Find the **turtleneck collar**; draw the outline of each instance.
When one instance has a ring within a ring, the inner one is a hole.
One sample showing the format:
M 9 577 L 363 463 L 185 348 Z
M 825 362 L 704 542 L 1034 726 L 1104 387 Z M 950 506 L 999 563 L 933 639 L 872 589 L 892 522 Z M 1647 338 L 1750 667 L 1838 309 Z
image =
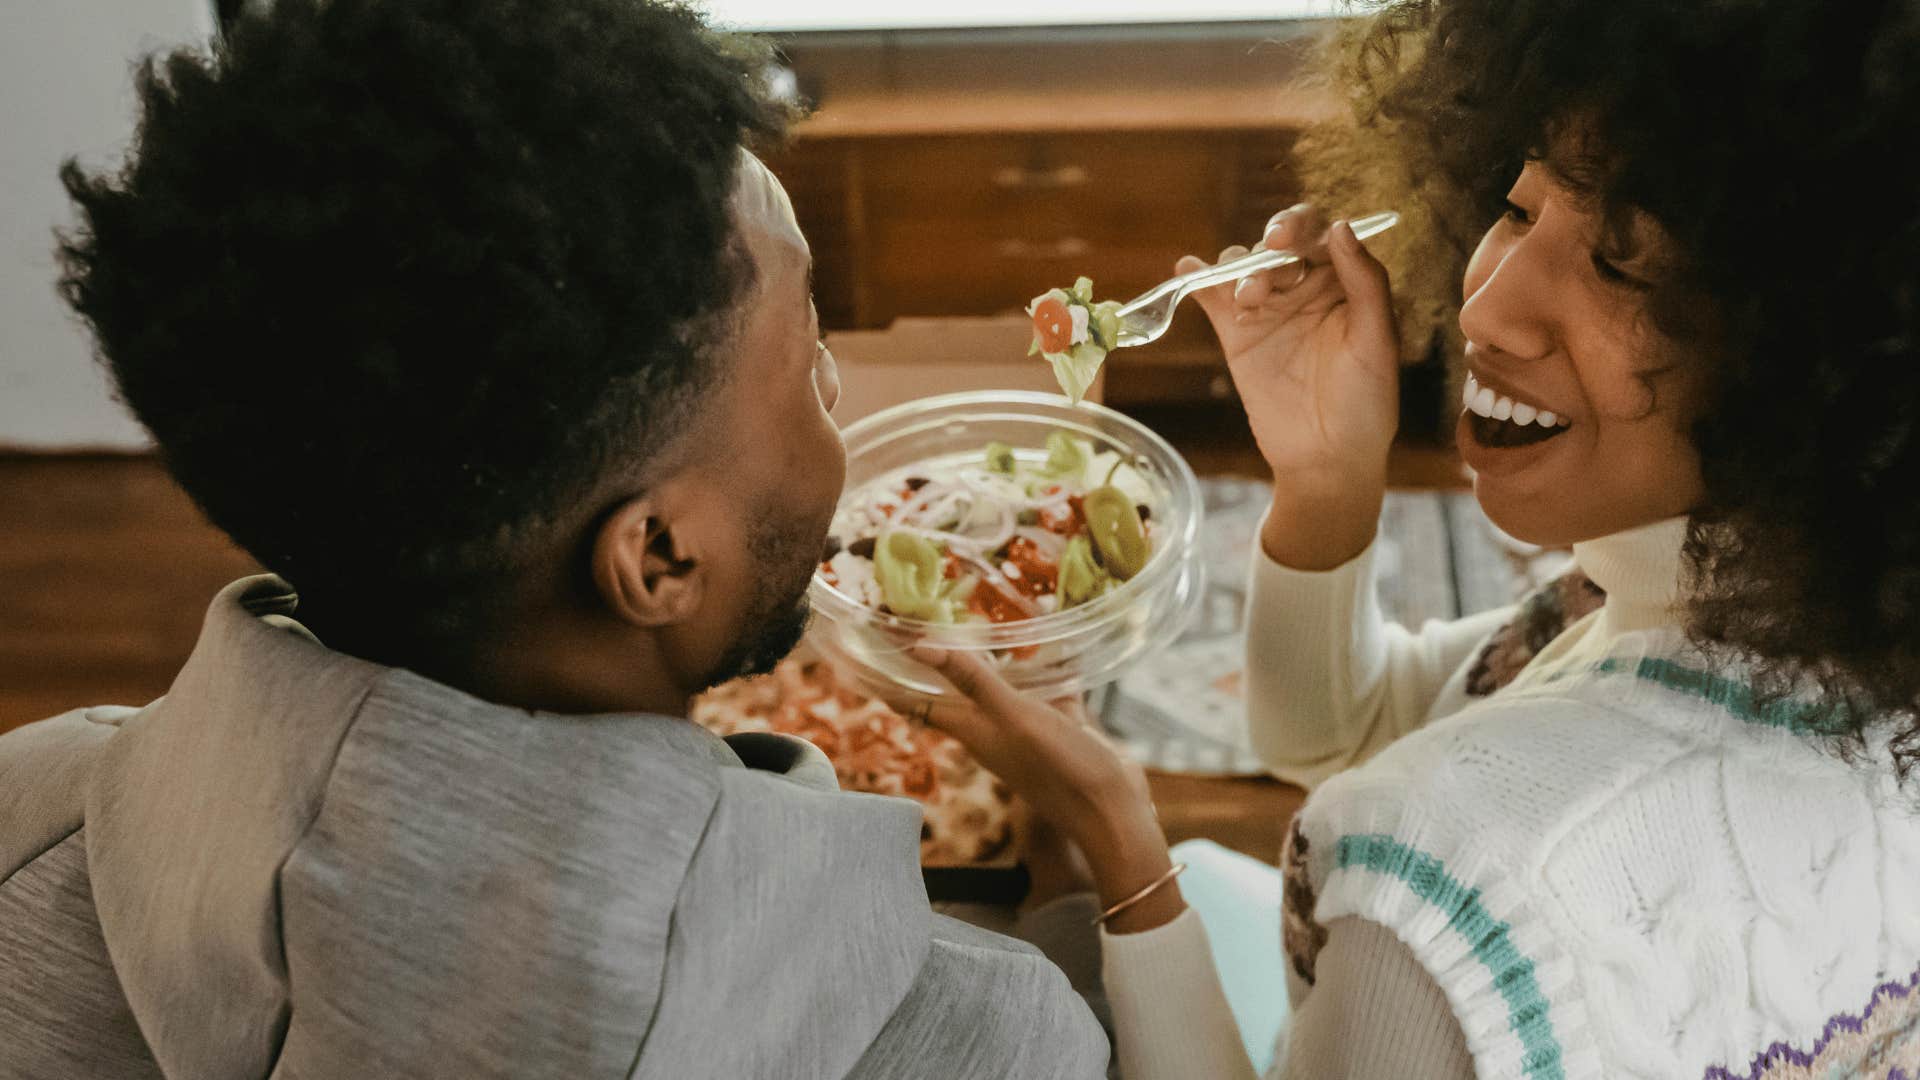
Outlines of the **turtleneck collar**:
M 1676 624 L 1680 619 L 1682 547 L 1686 537 L 1687 517 L 1682 515 L 1572 545 L 1576 564 L 1608 595 L 1601 617 L 1609 633 L 1651 629 Z

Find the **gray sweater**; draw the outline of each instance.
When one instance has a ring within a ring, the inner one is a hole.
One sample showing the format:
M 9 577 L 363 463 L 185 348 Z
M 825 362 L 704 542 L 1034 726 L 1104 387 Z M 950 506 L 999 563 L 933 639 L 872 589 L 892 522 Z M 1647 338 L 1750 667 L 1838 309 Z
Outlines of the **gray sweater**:
M 646 715 L 555 716 L 495 706 L 403 670 L 382 667 L 327 650 L 289 618 L 296 600 L 283 582 L 266 576 L 234 583 L 216 598 L 195 651 L 166 696 L 143 709 L 82 709 L 0 735 L 0 1077 L 262 1080 L 269 1077 L 1028 1078 L 1103 1076 L 1109 1051 L 1097 1023 L 1062 974 L 1030 947 L 932 914 L 917 869 L 919 809 L 910 802 L 841 792 L 816 749 L 772 735 L 725 742 L 682 720 Z

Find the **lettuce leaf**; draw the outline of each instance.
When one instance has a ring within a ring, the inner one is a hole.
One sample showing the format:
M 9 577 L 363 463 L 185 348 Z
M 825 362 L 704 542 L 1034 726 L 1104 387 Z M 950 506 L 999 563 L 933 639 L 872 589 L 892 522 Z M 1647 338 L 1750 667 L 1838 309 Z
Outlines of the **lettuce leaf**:
M 1065 431 L 1057 430 L 1049 433 L 1045 443 L 1048 455 L 1044 463 L 1036 470 L 1036 474 L 1056 480 L 1075 480 L 1083 482 L 1092 458 L 1090 446 L 1086 442 L 1071 435 Z
M 1073 347 L 1069 353 L 1044 353 L 1052 366 L 1056 380 L 1073 404 L 1080 404 L 1109 351 L 1092 340 Z
M 1073 537 L 1068 543 L 1058 565 L 1057 592 L 1062 610 L 1091 600 L 1104 590 L 1109 580 L 1108 573 L 1096 562 L 1090 541 L 1083 535 Z
M 1093 283 L 1082 275 L 1069 290 L 1055 288 L 1035 298 L 1027 309 L 1030 316 L 1043 301 L 1054 300 L 1066 306 L 1075 323 L 1068 348 L 1059 352 L 1046 351 L 1042 343 L 1042 333 L 1037 325 L 1027 356 L 1043 355 L 1052 366 L 1057 383 L 1073 404 L 1081 403 L 1109 352 L 1119 344 L 1121 303 L 1113 301 L 1093 302 Z

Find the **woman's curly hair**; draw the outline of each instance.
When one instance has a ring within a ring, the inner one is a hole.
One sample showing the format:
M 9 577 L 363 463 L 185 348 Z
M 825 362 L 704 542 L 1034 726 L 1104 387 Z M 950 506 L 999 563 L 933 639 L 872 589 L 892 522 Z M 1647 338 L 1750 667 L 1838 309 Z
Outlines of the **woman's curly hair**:
M 1306 142 L 1304 150 L 1347 148 L 1322 159 L 1314 184 L 1329 188 L 1353 161 L 1352 147 L 1393 148 L 1401 194 L 1420 206 L 1448 255 L 1424 280 L 1446 280 L 1454 312 L 1465 258 L 1497 216 L 1522 163 L 1572 139 L 1582 150 L 1573 178 L 1597 202 L 1609 231 L 1624 230 L 1633 211 L 1648 213 L 1670 234 L 1676 251 L 1646 315 L 1711 365 L 1712 402 L 1692 434 L 1703 464 L 1707 501 L 1693 512 L 1686 552 L 1692 576 L 1687 627 L 1697 645 L 1751 663 L 1764 694 L 1819 690 L 1830 697 L 1831 734 L 1856 751 L 1883 731 L 1903 776 L 1920 760 L 1920 238 L 1915 182 L 1920 152 L 1920 1 L 1872 0 L 1837 7 L 1824 0 L 1397 0 L 1342 35 L 1338 48 L 1356 124 Z
M 61 175 L 80 212 L 79 228 L 63 237 L 64 294 L 91 326 L 120 396 L 151 432 L 170 470 L 216 525 L 301 590 L 304 618 L 332 615 L 330 644 L 395 661 L 440 642 L 450 648 L 484 625 L 606 478 L 641 476 L 687 427 L 695 398 L 719 376 L 718 349 L 752 269 L 739 255 L 729 204 L 743 142 L 779 138 L 787 116 L 760 92 L 762 45 L 710 33 L 692 10 L 655 0 L 278 0 L 243 13 L 212 53 L 188 50 L 146 61 L 136 73 L 141 125 L 124 167 L 94 175 L 69 162 Z

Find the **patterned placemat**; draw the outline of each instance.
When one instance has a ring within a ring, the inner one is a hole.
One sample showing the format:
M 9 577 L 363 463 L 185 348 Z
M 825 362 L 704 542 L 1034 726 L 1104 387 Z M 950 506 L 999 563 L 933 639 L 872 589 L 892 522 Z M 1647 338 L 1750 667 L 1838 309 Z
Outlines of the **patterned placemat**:
M 1264 771 L 1247 744 L 1244 695 L 1244 614 L 1248 568 L 1269 494 L 1264 482 L 1234 478 L 1203 479 L 1205 513 L 1199 556 L 1205 564 L 1207 593 L 1198 616 L 1181 637 L 1094 696 L 1094 713 L 1149 769 L 1198 775 L 1253 775 Z M 1377 581 L 1384 614 L 1411 627 L 1512 602 L 1533 584 L 1550 577 L 1565 559 L 1507 538 L 1487 520 L 1470 493 L 1389 492 L 1383 507 Z

